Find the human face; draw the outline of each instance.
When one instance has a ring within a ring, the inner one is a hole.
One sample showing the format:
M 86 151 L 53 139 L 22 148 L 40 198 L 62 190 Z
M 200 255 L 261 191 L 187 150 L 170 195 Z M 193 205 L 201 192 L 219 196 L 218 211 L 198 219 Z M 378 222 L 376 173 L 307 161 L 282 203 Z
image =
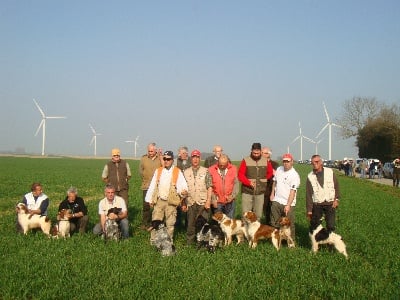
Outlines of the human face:
M 312 157 L 311 163 L 313 167 L 313 170 L 317 172 L 321 171 L 323 166 L 323 163 L 320 157 L 314 157 L 313 159 Z
M 191 159 L 192 165 L 195 169 L 196 168 L 200 165 L 200 157 L 198 156 L 192 156 Z
M 113 155 L 112 157 L 112 161 L 116 162 L 120 161 L 120 155 Z
M 153 146 L 149 146 L 151 147 L 148 147 L 147 153 L 149 158 L 153 158 L 156 154 L 156 148 Z
M 35 196 L 40 196 L 42 193 L 42 187 L 40 186 L 36 186 L 35 190 L 32 191 L 32 194 Z
M 293 161 L 292 160 L 288 160 L 286 159 L 282 161 L 283 163 L 284 170 L 287 171 L 291 169 L 293 165 Z
M 115 189 L 106 189 L 105 191 L 105 195 L 108 200 L 109 202 L 110 200 L 110 202 L 114 200 L 115 194 Z
M 217 147 L 213 149 L 215 150 L 213 151 L 216 157 L 219 158 L 221 155 L 223 151 L 221 147 Z
M 183 160 L 187 160 L 188 158 L 188 152 L 184 151 L 186 150 L 181 150 L 179 153 L 179 157 Z
M 224 170 L 226 169 L 228 165 L 228 161 L 222 160 L 218 162 L 218 167 L 220 170 Z
M 70 192 L 67 194 L 68 199 L 69 203 L 70 201 L 71 203 L 75 201 L 76 197 L 76 193 Z
M 261 157 L 261 150 L 257 149 L 255 149 L 251 151 L 251 157 L 255 160 L 259 160 Z
M 163 155 L 164 167 L 168 168 L 172 166 L 173 162 L 173 158 L 170 156 L 166 156 L 168 155 L 164 156 Z
M 261 152 L 262 156 L 269 160 L 270 158 L 270 154 L 271 154 L 269 149 L 267 148 L 263 148 Z

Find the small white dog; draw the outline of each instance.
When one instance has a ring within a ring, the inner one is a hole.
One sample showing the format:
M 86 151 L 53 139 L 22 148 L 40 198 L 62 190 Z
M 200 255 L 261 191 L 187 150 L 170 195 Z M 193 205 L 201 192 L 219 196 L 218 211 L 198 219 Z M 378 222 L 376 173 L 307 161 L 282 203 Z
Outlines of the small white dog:
M 18 203 L 16 207 L 18 216 L 18 222 L 22 229 L 24 234 L 26 235 L 30 229 L 39 228 L 43 231 L 43 233 L 50 237 L 51 222 L 49 218 L 46 216 L 42 216 L 35 214 L 29 214 L 29 213 L 28 209 L 24 203 Z
M 58 223 L 58 237 L 63 238 L 71 237 L 70 236 L 70 224 L 69 217 L 71 213 L 70 214 L 70 210 L 66 209 L 62 209 L 58 214 L 58 218 L 59 222 Z
M 347 260 L 348 256 L 346 249 L 346 245 L 343 241 L 341 236 L 333 232 L 328 231 L 327 229 L 322 227 L 322 225 L 319 225 L 313 232 L 309 234 L 311 241 L 312 248 L 312 252 L 315 253 L 317 252 L 320 244 L 330 244 L 332 245 L 336 248 L 339 253 L 343 254 L 346 258 Z

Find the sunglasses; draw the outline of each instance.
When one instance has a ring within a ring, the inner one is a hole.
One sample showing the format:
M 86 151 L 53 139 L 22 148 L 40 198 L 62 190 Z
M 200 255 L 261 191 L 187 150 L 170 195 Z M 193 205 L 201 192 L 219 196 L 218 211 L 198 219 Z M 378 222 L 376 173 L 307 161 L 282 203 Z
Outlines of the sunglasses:
M 171 158 L 163 157 L 163 160 L 166 161 L 170 161 L 173 159 Z

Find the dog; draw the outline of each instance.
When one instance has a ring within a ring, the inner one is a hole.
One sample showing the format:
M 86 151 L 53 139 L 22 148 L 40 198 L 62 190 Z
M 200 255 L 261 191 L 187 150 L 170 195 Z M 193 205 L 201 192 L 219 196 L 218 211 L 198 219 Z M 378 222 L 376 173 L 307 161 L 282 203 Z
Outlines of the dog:
M 62 209 L 58 214 L 59 218 L 57 234 L 58 237 L 63 238 L 69 238 L 70 236 L 70 224 L 69 217 L 71 213 L 72 212 L 68 209 Z
M 251 211 L 248 211 L 243 214 L 243 218 L 245 225 L 249 242 L 249 247 L 255 249 L 260 239 L 271 239 L 273 246 L 279 251 L 278 243 L 279 237 L 279 230 L 271 226 L 262 224 L 259 222 L 255 213 Z
M 216 212 L 212 217 L 213 220 L 217 221 L 221 228 L 224 234 L 225 238 L 225 246 L 231 244 L 232 242 L 232 236 L 236 234 L 237 240 L 237 244 L 242 243 L 240 242 L 244 241 L 244 237 L 245 235 L 247 239 L 246 232 L 246 230 L 244 224 L 241 220 L 232 219 L 230 218 L 225 214 L 221 212 Z
M 319 245 L 324 244 L 332 245 L 336 248 L 338 252 L 342 254 L 348 259 L 348 255 L 346 250 L 346 246 L 341 236 L 340 235 L 328 230 L 321 225 L 320 224 L 317 228 L 310 233 L 309 234 L 311 242 L 312 249 L 311 249 L 313 253 L 314 253 L 318 252 L 319 246 Z
M 175 254 L 176 250 L 171 237 L 169 235 L 166 227 L 163 221 L 159 220 L 153 220 L 150 227 L 148 229 L 149 232 L 155 231 L 154 232 L 153 236 L 152 234 L 151 244 L 155 246 L 157 250 L 161 251 L 162 256 L 170 256 Z
M 110 208 L 107 213 L 107 218 L 105 224 L 105 229 L 103 235 L 105 242 L 110 241 L 108 240 L 120 241 L 121 237 L 121 232 L 118 223 L 115 219 L 109 219 L 108 216 L 112 213 L 116 215 L 121 212 L 122 208 L 113 207 L 115 208 Z
M 224 242 L 225 238 L 224 234 L 221 228 L 218 224 L 209 224 L 205 218 L 200 214 L 196 219 L 195 226 L 196 238 L 197 236 L 198 249 L 204 247 L 211 253 L 215 253 L 216 249 L 221 246 Z
M 17 212 L 18 216 L 17 218 L 20 226 L 22 228 L 23 234 L 27 235 L 27 234 L 30 229 L 39 228 L 41 229 L 43 233 L 50 237 L 51 221 L 48 217 L 49 216 L 42 216 L 35 214 L 29 214 L 29 213 L 28 209 L 24 203 L 18 203 L 16 207 Z
M 293 248 L 295 247 L 295 243 L 292 238 L 291 235 L 291 231 L 290 227 L 291 223 L 289 218 L 287 217 L 281 217 L 279 220 L 280 227 L 279 232 L 278 249 L 280 249 L 282 240 L 286 240 L 289 248 Z

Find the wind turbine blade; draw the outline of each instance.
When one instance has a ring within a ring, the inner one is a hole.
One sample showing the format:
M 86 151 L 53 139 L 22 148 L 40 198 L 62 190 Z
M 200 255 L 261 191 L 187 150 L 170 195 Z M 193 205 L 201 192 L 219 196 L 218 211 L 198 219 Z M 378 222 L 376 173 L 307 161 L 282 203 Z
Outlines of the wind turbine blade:
M 323 131 L 329 126 L 329 123 L 327 123 L 321 130 L 317 135 L 316 138 L 318 138 Z
M 43 111 L 40 107 L 38 103 L 37 103 L 35 99 L 33 99 L 34 102 L 39 111 L 43 118 L 45 118 L 46 117 Z
M 309 138 L 305 136 L 302 137 L 312 143 L 317 143 L 315 141 L 310 138 Z
M 93 134 L 96 135 L 96 132 L 92 125 L 89 123 L 89 126 Z
M 45 120 L 43 119 L 42 119 L 39 125 L 35 134 L 36 137 L 42 127 Z
M 47 117 L 44 118 L 48 119 L 65 119 L 68 117 L 62 116 L 51 116 Z
M 137 142 L 139 138 L 139 135 L 138 135 L 135 140 L 135 142 Z
M 291 144 L 298 140 L 301 136 L 297 136 L 291 143 Z
M 93 136 L 91 140 L 89 145 L 92 145 L 95 139 L 95 136 Z
M 343 128 L 341 127 L 343 126 L 333 123 L 330 124 L 339 128 Z
M 323 101 L 323 105 L 326 117 L 328 122 L 330 122 L 330 120 L 326 107 L 324 102 Z

